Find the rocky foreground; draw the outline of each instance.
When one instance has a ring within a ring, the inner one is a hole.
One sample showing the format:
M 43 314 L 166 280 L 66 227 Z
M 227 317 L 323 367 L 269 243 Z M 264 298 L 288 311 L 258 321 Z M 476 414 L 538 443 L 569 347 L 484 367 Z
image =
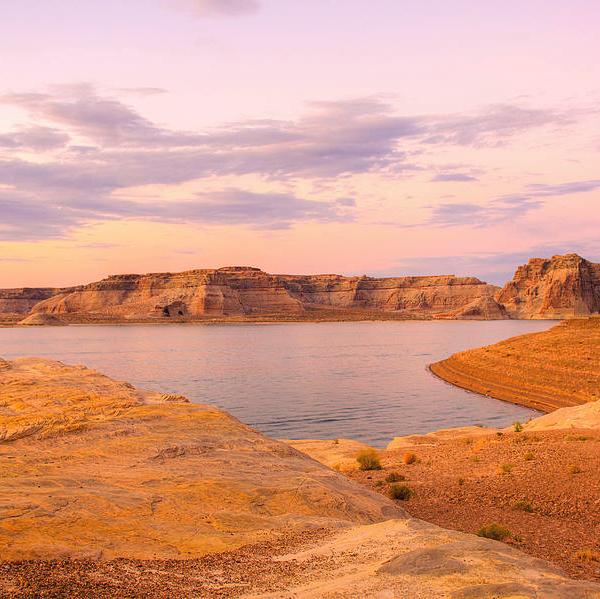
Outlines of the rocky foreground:
M 0 324 L 48 325 L 79 323 L 256 321 L 408 319 L 443 319 L 566 318 L 600 313 L 600 264 L 594 264 L 574 254 L 546 259 L 534 259 L 517 270 L 514 278 L 501 289 L 473 277 L 439 276 L 410 276 L 390 278 L 348 277 L 337 275 L 285 275 L 269 274 L 257 268 L 245 267 L 194 270 L 178 273 L 163 273 L 116 275 L 91 284 L 59 289 L 0 289 Z
M 4 597 L 193 597 L 446 597 L 600 597 L 600 585 L 568 579 L 560 569 L 499 542 L 440 528 L 408 516 L 399 503 L 352 481 L 285 444 L 268 439 L 214 408 L 190 404 L 180 396 L 143 392 L 87 369 L 41 360 L 0 361 L 0 556 L 0 595 Z
M 600 317 L 569 320 L 545 332 L 529 334 L 512 338 L 493 345 L 458 353 L 429 367 L 434 374 L 453 384 L 478 393 L 548 412 L 559 408 L 583 404 L 587 402 L 598 402 L 585 409 L 597 412 L 600 419 L 600 374 Z M 585 423 L 593 416 L 585 413 Z

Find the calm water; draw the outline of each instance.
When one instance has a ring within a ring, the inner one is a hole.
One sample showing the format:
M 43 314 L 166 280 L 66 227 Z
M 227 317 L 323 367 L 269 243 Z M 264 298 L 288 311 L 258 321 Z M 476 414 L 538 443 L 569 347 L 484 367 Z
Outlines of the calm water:
M 153 390 L 182 393 L 194 401 L 214 404 L 229 411 L 244 422 L 272 436 L 280 438 L 325 438 L 348 437 L 383 446 L 395 436 L 469 424 L 503 426 L 536 415 L 534 411 L 463 391 L 436 379 L 426 369 L 427 364 L 464 349 L 491 343 L 519 334 L 547 329 L 555 323 L 546 321 L 433 322 L 304 323 L 263 325 L 184 325 L 87 326 L 0 329 L 0 356 L 7 358 L 22 356 L 40 356 L 93 367 L 113 377 Z

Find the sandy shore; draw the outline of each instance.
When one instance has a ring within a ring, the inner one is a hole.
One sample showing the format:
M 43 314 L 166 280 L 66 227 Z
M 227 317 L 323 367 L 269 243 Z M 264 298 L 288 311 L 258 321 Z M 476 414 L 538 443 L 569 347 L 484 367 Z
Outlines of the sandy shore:
M 550 412 L 559 408 L 577 405 L 600 399 L 600 317 L 566 321 L 545 332 L 528 334 L 503 341 L 494 345 L 458 353 L 444 360 L 431 365 L 430 369 L 436 375 L 448 382 L 471 391 L 545 412 Z

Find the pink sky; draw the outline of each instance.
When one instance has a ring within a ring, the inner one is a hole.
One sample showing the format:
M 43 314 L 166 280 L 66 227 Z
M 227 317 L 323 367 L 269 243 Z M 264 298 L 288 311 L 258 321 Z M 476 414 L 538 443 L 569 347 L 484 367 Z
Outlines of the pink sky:
M 366 274 L 470 274 L 500 283 L 526 258 L 575 251 L 600 262 L 600 75 L 600 3 L 589 0 L 516 2 L 357 0 L 71 0 L 24 0 L 4 6 L 0 31 L 0 54 L 3 58 L 0 103 L 0 287 L 72 284 L 96 280 L 112 273 L 157 271 L 247 264 L 272 272 Z

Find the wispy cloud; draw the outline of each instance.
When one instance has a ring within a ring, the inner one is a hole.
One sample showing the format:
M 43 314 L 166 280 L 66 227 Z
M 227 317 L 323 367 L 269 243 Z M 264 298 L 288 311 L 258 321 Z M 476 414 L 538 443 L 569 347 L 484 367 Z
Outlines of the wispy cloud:
M 260 9 L 260 2 L 257 0 L 166 0 L 168 5 L 178 8 L 184 8 L 202 17 L 221 16 L 237 16 L 255 13 Z
M 74 229 L 94 222 L 128 219 L 180 224 L 241 225 L 267 230 L 286 229 L 299 222 L 348 222 L 354 219 L 354 201 L 349 198 L 341 198 L 329 202 L 304 199 L 291 194 L 257 193 L 232 188 L 210 193 L 197 194 L 192 198 L 182 200 L 141 202 L 101 195 L 93 196 L 77 196 L 40 200 L 31 195 L 0 189 L 0 212 L 3 216 L 0 222 L 0 241 L 31 240 L 57 238 L 64 238 Z
M 460 173 L 440 173 L 434 176 L 431 180 L 433 182 L 468 182 L 477 181 L 477 178 L 471 175 L 464 173 Z
M 69 135 L 54 128 L 34 125 L 29 127 L 23 127 L 7 133 L 0 133 L 0 149 L 25 150 L 43 151 L 52 150 L 66 146 L 70 139 Z
M 353 199 L 325 202 L 303 199 L 291 194 L 254 194 L 237 190 L 235 201 L 229 192 L 218 192 L 210 197 L 192 196 L 178 202 L 141 201 L 132 204 L 119 199 L 126 188 L 151 185 L 178 185 L 206 178 L 253 175 L 272 182 L 289 183 L 303 179 L 318 183 L 360 173 L 378 173 L 391 176 L 423 168 L 412 160 L 416 149 L 433 144 L 495 144 L 534 127 L 565 123 L 566 117 L 556 112 L 501 105 L 467 115 L 413 116 L 398 115 L 390 103 L 377 97 L 309 104 L 307 113 L 294 120 L 246 120 L 203 131 L 180 131 L 154 123 L 121 99 L 100 94 L 92 84 L 55 85 L 42 93 L 6 93 L 0 96 L 0 102 L 26 110 L 32 122 L 26 127 L 0 134 L 0 186 L 8 186 L 13 200 L 4 195 L 2 201 L 12 206 L 13 215 L 4 220 L 4 235 L 32 235 L 25 217 L 44 222 L 39 228 L 39 237 L 60 236 L 85 222 L 114 217 L 153 219 L 168 222 L 229 223 L 270 228 L 286 227 L 308 220 L 347 222 Z M 558 189 L 534 185 L 521 195 L 498 198 L 486 204 L 446 202 L 433 207 L 430 224 L 449 226 L 467 222 L 482 226 L 514 219 L 542 205 L 544 196 L 584 191 L 598 182 L 588 181 Z M 472 181 L 476 178 L 469 173 L 444 167 L 433 181 Z M 157 93 L 163 90 L 152 88 L 134 88 L 133 93 Z M 44 160 L 31 159 L 30 152 L 44 152 Z

